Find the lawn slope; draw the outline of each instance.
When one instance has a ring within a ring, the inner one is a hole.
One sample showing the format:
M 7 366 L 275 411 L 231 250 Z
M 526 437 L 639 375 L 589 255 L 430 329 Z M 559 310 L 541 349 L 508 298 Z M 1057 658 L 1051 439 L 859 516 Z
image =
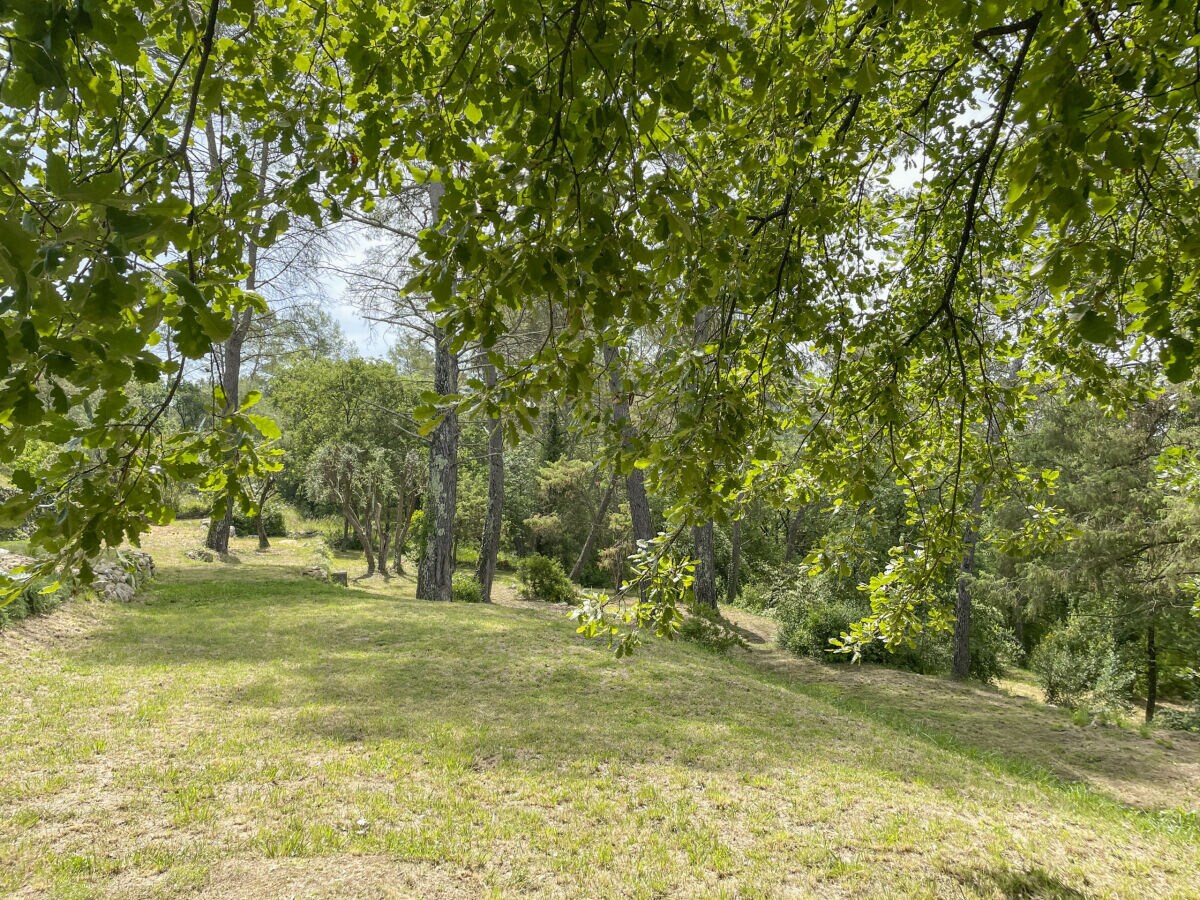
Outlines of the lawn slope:
M 182 556 L 197 534 L 182 525 L 153 537 L 161 577 L 143 603 L 124 607 L 77 604 L 0 637 L 0 891 L 21 896 L 856 896 L 1199 896 L 1200 832 L 1193 816 L 1195 743 L 1073 727 L 1066 718 L 994 692 L 870 670 L 835 669 L 787 659 L 766 645 L 725 658 L 692 646 L 658 644 L 622 662 L 577 638 L 557 610 L 513 603 L 488 607 L 418 603 L 408 579 L 359 581 L 342 590 L 297 575 L 308 549 L 292 540 L 263 555 L 241 545 L 236 563 L 193 563 Z

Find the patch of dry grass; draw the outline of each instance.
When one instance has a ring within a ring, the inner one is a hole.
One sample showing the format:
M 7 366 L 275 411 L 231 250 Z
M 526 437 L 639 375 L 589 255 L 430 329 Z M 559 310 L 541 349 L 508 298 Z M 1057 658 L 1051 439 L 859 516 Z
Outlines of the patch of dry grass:
M 1061 716 L 996 692 L 879 670 L 819 666 L 779 654 L 768 642 L 727 659 L 684 644 L 657 644 L 622 662 L 577 638 L 559 612 L 521 603 L 487 607 L 417 603 L 408 578 L 358 580 L 345 590 L 298 576 L 313 550 L 304 540 L 280 541 L 265 555 L 240 540 L 231 562 L 195 563 L 183 554 L 199 542 L 199 526 L 186 524 L 157 532 L 149 543 L 161 576 L 144 605 L 75 607 L 0 639 L 0 889 L 21 896 L 811 896 L 1194 896 L 1200 841 L 1193 819 L 1151 810 L 1194 801 L 1193 746 L 1168 748 L 1126 732 L 1076 728 Z M 34 629 L 60 616 L 72 629 L 42 640 Z

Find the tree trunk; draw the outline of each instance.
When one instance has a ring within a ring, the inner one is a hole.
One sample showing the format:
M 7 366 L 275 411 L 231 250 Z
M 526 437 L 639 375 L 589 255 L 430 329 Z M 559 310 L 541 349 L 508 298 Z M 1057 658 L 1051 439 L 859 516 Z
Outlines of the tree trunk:
M 655 535 L 645 484 L 643 471 L 635 466 L 631 468 L 625 479 L 635 542 L 650 541 Z M 630 408 L 628 398 L 624 391 L 622 370 L 617 349 L 605 344 L 604 351 L 605 362 L 609 369 L 609 377 L 614 400 L 613 419 L 620 431 L 622 451 L 627 450 L 632 443 L 633 429 L 630 423 Z
M 218 353 L 221 359 L 221 386 L 225 396 L 225 405 L 221 415 L 228 416 L 240 407 L 240 376 L 243 359 L 243 348 L 253 320 L 253 308 L 248 308 L 233 315 L 234 329 Z M 223 555 L 228 553 L 230 536 L 233 524 L 235 496 L 231 488 L 226 494 L 225 511 L 221 519 L 210 517 L 210 524 L 205 543 L 207 548 Z M 248 267 L 245 283 L 246 292 L 255 292 L 257 285 L 258 247 L 255 241 L 257 234 L 258 229 L 246 242 L 247 263 Z M 260 149 L 258 180 L 258 197 L 263 196 L 267 172 L 268 154 L 265 144 Z M 215 157 L 216 150 L 210 133 L 210 155 Z M 214 158 L 210 160 L 216 169 L 221 162 Z
M 378 567 L 380 574 L 385 577 L 389 577 L 388 564 L 388 542 L 389 536 L 383 513 L 385 505 L 383 502 L 375 502 L 374 507 L 375 526 L 374 531 L 378 549 L 377 553 Z
M 1145 723 L 1150 723 L 1154 718 L 1156 707 L 1158 680 L 1158 663 L 1156 643 L 1156 629 L 1152 622 L 1148 627 L 1146 648 L 1147 656 L 1147 667 L 1146 671 L 1147 687 L 1145 711 Z
M 376 563 L 371 542 L 362 523 L 356 514 L 347 506 L 343 506 L 343 514 L 362 546 L 366 557 L 367 565 L 366 577 L 370 577 L 375 573 Z
M 455 560 L 454 530 L 457 495 L 457 457 L 459 430 L 456 409 L 449 408 L 431 435 L 428 502 L 425 508 L 429 523 L 426 547 L 419 564 L 416 596 L 421 599 L 449 602 L 452 598 L 452 582 Z M 444 397 L 458 392 L 458 362 L 450 347 L 450 339 L 441 328 L 434 326 L 435 354 L 434 391 Z M 440 202 L 444 187 L 440 182 L 430 182 L 428 186 L 432 220 L 436 223 L 439 216 Z
M 405 575 L 406 571 L 403 564 L 403 554 L 412 518 L 412 512 L 405 493 L 398 502 L 397 509 L 397 521 L 395 541 L 394 568 L 397 575 Z
M 972 607 L 969 582 L 974 574 L 979 520 L 981 515 L 984 487 L 982 481 L 975 486 L 970 517 L 964 538 L 964 550 L 956 587 L 955 622 L 953 641 L 952 673 L 955 678 L 966 679 L 970 674 L 970 650 L 969 641 Z
M 799 538 L 800 529 L 803 523 L 804 517 L 804 509 L 800 508 L 789 519 L 786 530 L 785 541 L 785 552 L 784 561 L 789 563 L 793 561 L 796 551 L 796 545 Z
M 482 590 L 483 602 L 490 603 L 496 568 L 503 521 L 504 479 L 504 438 L 500 418 L 489 417 L 486 424 L 488 435 L 488 493 L 484 524 L 476 575 Z M 494 387 L 496 380 L 496 369 L 489 360 L 484 363 L 484 379 L 488 387 Z
M 270 544 L 263 520 L 265 507 L 273 486 L 273 474 L 268 474 L 265 479 L 263 487 L 258 498 L 257 505 L 258 510 L 255 520 L 259 543 L 258 549 L 262 551 L 269 550 Z
M 970 514 L 964 536 L 964 550 L 956 586 L 955 623 L 953 642 L 952 673 L 954 677 L 966 679 L 969 675 L 970 663 L 970 629 L 972 609 L 972 598 L 970 592 L 970 583 L 975 571 L 975 561 L 986 479 L 981 477 L 975 486 Z M 986 443 L 987 448 L 995 447 L 1001 439 L 999 416 L 1003 413 L 1003 406 L 998 404 L 991 412 L 987 422 Z M 1010 383 L 1015 381 L 1021 369 L 1022 359 L 1013 360 L 1008 379 Z
M 711 519 L 700 525 L 694 526 L 692 530 L 697 562 L 694 574 L 693 591 L 697 602 L 713 609 L 717 609 L 715 573 L 715 562 L 713 542 L 713 523 Z
M 736 601 L 740 588 L 741 528 L 742 524 L 741 520 L 733 520 L 731 527 L 731 550 L 727 581 L 727 602 L 731 604 Z
M 578 582 L 584 568 L 591 558 L 614 494 L 618 478 L 618 471 L 614 469 L 596 514 L 591 523 L 581 551 L 569 574 L 572 581 Z

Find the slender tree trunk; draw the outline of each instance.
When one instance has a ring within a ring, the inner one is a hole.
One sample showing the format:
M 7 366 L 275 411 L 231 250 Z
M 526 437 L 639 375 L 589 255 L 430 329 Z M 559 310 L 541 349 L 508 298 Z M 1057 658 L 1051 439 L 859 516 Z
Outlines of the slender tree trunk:
M 456 409 L 449 408 L 431 435 L 428 502 L 425 508 L 429 523 L 427 543 L 419 564 L 416 596 L 421 599 L 449 602 L 452 598 L 452 583 L 455 560 L 454 528 L 457 502 L 457 459 L 459 428 Z M 450 339 L 440 327 L 434 326 L 435 366 L 434 391 L 444 397 L 458 392 L 458 361 L 450 346 Z M 430 182 L 428 187 L 433 221 L 437 221 L 444 186 L 439 182 Z
M 727 602 L 731 604 L 736 601 L 740 588 L 741 539 L 742 523 L 740 519 L 732 521 L 731 530 L 731 550 L 727 582 Z
M 981 481 L 975 486 L 970 517 L 964 538 L 964 551 L 956 586 L 955 623 L 953 642 L 952 675 L 957 678 L 968 678 L 970 669 L 970 653 L 969 638 L 971 622 L 972 602 L 969 583 L 974 574 L 976 551 L 978 539 L 978 525 L 981 513 L 984 487 Z
M 969 676 L 970 664 L 970 630 L 972 611 L 970 584 L 975 572 L 975 561 L 986 481 L 982 478 L 975 484 L 971 509 L 964 536 L 964 549 L 956 586 L 955 625 L 953 638 L 952 675 L 957 678 L 965 679 Z M 999 417 L 1004 409 L 998 405 L 988 419 L 986 441 L 988 448 L 994 447 L 1000 440 Z M 1014 381 L 1020 372 L 1022 360 L 1016 359 L 1012 365 L 1008 381 Z
M 618 479 L 618 472 L 615 468 L 597 511 L 591 523 L 581 551 L 570 572 L 569 577 L 574 581 L 578 582 L 586 565 L 593 555 L 597 541 L 604 526 L 604 521 L 614 495 Z
M 389 537 L 388 528 L 385 524 L 383 511 L 385 506 L 384 502 L 376 502 L 374 510 L 375 520 L 374 532 L 378 543 L 377 561 L 380 574 L 385 577 L 389 577 L 388 564 L 388 543 Z
M 655 535 L 652 518 L 642 470 L 633 466 L 625 479 L 635 542 L 650 541 Z M 606 344 L 604 350 L 605 363 L 609 369 L 610 383 L 614 399 L 613 419 L 620 431 L 622 450 L 627 449 L 632 442 L 633 428 L 630 422 L 630 408 L 628 398 L 624 390 L 622 368 L 617 350 Z
M 257 501 L 258 510 L 255 520 L 259 543 L 259 551 L 269 550 L 270 545 L 263 518 L 267 502 L 273 486 L 273 475 L 268 474 L 265 479 L 264 484 Z
M 234 312 L 234 329 L 218 353 L 221 359 L 221 386 L 225 396 L 225 405 L 221 415 L 227 416 L 240 407 L 240 378 L 245 340 L 248 336 L 253 319 L 253 309 Z M 210 524 L 205 543 L 207 548 L 223 555 L 228 553 L 230 537 L 233 525 L 235 498 L 232 489 L 226 493 L 225 511 L 222 518 L 210 517 Z M 245 281 L 245 290 L 255 292 L 257 285 L 258 248 L 255 240 L 257 232 L 246 242 L 248 272 Z M 268 154 L 265 144 L 260 149 L 258 177 L 258 197 L 263 196 L 268 165 Z M 215 168 L 220 164 L 210 126 L 208 131 L 210 159 Z
M 344 506 L 343 513 L 347 521 L 364 549 L 367 565 L 366 577 L 371 577 L 376 571 L 376 562 L 371 541 L 360 519 L 348 506 Z
M 403 554 L 410 527 L 412 515 L 412 510 L 409 505 L 406 493 L 397 504 L 397 525 L 395 541 L 394 567 L 396 574 L 401 575 L 407 574 L 403 563 Z
M 800 529 L 803 523 L 804 517 L 804 508 L 798 510 L 789 518 L 786 530 L 785 543 L 785 552 L 784 561 L 789 563 L 793 561 L 796 552 Z
M 1148 627 L 1146 648 L 1147 658 L 1147 667 L 1146 671 L 1147 687 L 1145 711 L 1145 720 L 1148 724 L 1153 720 L 1156 709 L 1158 678 L 1158 657 L 1156 643 L 1156 629 L 1152 622 Z
M 489 417 L 486 424 L 488 436 L 488 488 L 487 503 L 476 576 L 481 587 L 483 602 L 490 603 L 497 563 L 503 519 L 504 485 L 505 471 L 503 431 L 499 417 Z M 496 380 L 496 369 L 485 357 L 483 368 L 485 384 L 489 387 L 494 387 Z
M 713 521 L 710 519 L 704 523 L 693 527 L 692 531 L 697 559 L 697 563 L 694 574 L 693 591 L 697 602 L 713 609 L 717 609 L 715 559 L 713 541 Z

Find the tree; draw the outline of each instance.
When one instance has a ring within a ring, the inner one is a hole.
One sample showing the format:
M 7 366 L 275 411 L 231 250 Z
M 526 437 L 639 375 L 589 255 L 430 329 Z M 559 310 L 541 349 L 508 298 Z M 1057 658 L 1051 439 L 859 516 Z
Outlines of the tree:
M 343 515 L 369 556 L 369 570 L 389 574 L 389 548 L 394 550 L 396 572 L 403 573 L 402 553 L 413 514 L 423 490 L 425 441 L 419 434 L 412 412 L 418 390 L 389 363 L 359 359 L 325 359 L 297 360 L 274 375 L 269 384 L 270 398 L 286 428 L 287 464 L 283 477 L 314 501 L 330 503 Z
M 211 1 L 198 8 L 192 4 L 9 5 L 0 14 L 0 32 L 6 40 L 6 74 L 0 93 L 0 289 L 7 307 L 0 417 L 12 425 L 0 437 L 0 454 L 11 460 L 34 432 L 57 448 L 41 470 L 13 472 L 21 492 L 4 505 L 2 518 L 21 520 L 37 509 L 33 542 L 50 553 L 43 567 L 82 565 L 103 546 L 131 540 L 172 514 L 167 500 L 175 482 L 198 481 L 225 502 L 249 506 L 246 475 L 264 467 L 257 446 L 276 431 L 246 412 L 252 403 L 230 403 L 205 431 L 182 431 L 161 442 L 151 438 L 184 378 L 185 365 L 231 335 L 234 319 L 262 302 L 243 286 L 246 242 L 252 233 L 263 248 L 273 242 L 293 213 L 321 218 L 310 192 L 312 181 L 291 177 L 306 124 L 293 115 L 303 92 L 305 109 L 319 120 L 330 113 L 332 96 L 291 62 L 309 51 L 315 12 Z M 223 175 L 229 188 L 219 203 L 209 203 L 207 173 L 194 165 L 206 123 L 233 107 L 246 127 Z M 246 148 L 261 144 L 292 147 L 266 191 L 260 190 Z M 128 389 L 135 384 L 165 384 L 160 406 L 134 416 Z M 261 213 L 273 204 L 279 212 L 267 223 Z M 257 77 L 274 67 L 276 78 Z
M 922 526 L 875 597 L 881 611 L 855 639 L 899 637 L 922 622 L 902 613 L 909 595 L 930 596 L 960 562 L 974 483 L 992 464 L 975 433 L 1000 399 L 987 365 L 1019 354 L 1105 390 L 1130 335 L 1150 341 L 1171 378 L 1186 378 L 1191 366 L 1190 293 L 1179 278 L 1199 251 L 1177 208 L 1169 213 L 1146 184 L 1190 191 L 1195 119 L 1191 15 L 1171 8 L 1104 4 L 1018 7 L 957 3 L 920 7 L 838 3 L 785 10 L 757 3 L 610 7 L 566 2 L 531 8 L 462 3 L 453 14 L 463 26 L 405 64 L 431 74 L 449 108 L 468 112 L 448 123 L 444 107 L 412 109 L 426 132 L 434 121 L 454 134 L 425 148 L 430 165 L 450 173 L 444 207 L 455 226 L 427 239 L 423 290 L 446 280 L 445 258 L 455 257 L 459 287 L 443 319 L 462 341 L 494 341 L 523 297 L 546 296 L 571 310 L 551 339 L 557 368 L 514 357 L 499 380 L 522 398 L 588 379 L 587 367 L 612 329 L 656 324 L 680 332 L 702 308 L 715 312 L 713 355 L 728 375 L 690 386 L 691 363 L 681 358 L 626 386 L 652 416 L 701 397 L 704 414 L 672 419 L 639 454 L 647 479 L 695 525 L 734 495 L 742 470 L 764 479 L 779 459 L 781 433 L 796 427 L 808 432 L 796 468 L 853 498 L 872 478 L 863 471 L 880 440 L 889 448 L 888 467 L 910 490 Z M 808 388 L 776 406 L 801 350 L 817 357 Z M 996 490 L 1019 475 L 997 470 Z

